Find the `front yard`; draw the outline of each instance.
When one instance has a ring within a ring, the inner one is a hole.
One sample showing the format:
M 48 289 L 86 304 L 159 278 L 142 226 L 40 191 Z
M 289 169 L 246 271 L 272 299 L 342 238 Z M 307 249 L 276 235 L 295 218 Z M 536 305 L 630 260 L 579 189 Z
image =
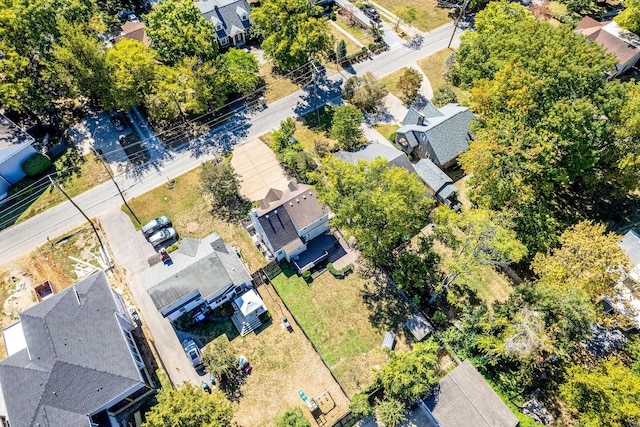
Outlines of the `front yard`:
M 362 279 L 358 273 L 352 273 L 343 279 L 337 279 L 327 271 L 320 275 L 309 285 L 285 263 L 282 272 L 272 280 L 273 285 L 314 343 L 337 378 L 350 396 L 370 385 L 373 379 L 372 368 L 381 366 L 388 361 L 388 357 L 381 348 L 383 337 L 388 330 L 394 331 L 398 336 L 396 348 L 400 350 L 407 349 L 409 344 L 400 325 L 409 318 L 410 311 L 393 289 L 380 274 L 374 274 L 372 278 Z
M 397 15 L 399 7 L 407 7 L 415 9 L 416 13 L 416 19 L 411 25 L 422 31 L 430 31 L 451 21 L 448 15 L 450 10 L 437 7 L 437 0 L 376 0 L 375 2 L 371 2 L 374 6 L 378 4 L 393 13 Z M 386 18 L 385 14 L 380 16 Z M 395 25 L 395 21 L 391 24 Z
M 455 51 L 446 48 L 418 61 L 418 65 L 427 77 L 434 93 L 441 87 L 447 86 L 451 87 L 456 95 L 458 101 L 461 105 L 469 98 L 470 94 L 469 92 L 453 86 L 445 80 L 443 67 L 446 59 Z

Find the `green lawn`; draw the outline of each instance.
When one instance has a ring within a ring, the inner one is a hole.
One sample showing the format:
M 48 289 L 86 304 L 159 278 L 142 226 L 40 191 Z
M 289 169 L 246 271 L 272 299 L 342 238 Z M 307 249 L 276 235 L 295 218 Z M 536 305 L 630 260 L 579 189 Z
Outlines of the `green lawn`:
M 453 50 L 447 49 L 446 48 L 418 61 L 419 66 L 427 77 L 434 92 L 439 88 L 444 86 L 448 86 L 452 88 L 461 104 L 468 100 L 470 93 L 466 91 L 453 86 L 448 82 L 444 78 L 443 66 L 445 61 L 450 54 L 454 52 Z
M 384 84 L 386 89 L 392 94 L 398 98 L 402 100 L 402 94 L 397 88 L 397 84 L 401 77 L 406 71 L 407 67 L 403 68 L 385 76 L 380 81 Z
M 377 0 L 371 4 L 378 4 L 383 7 L 396 14 L 399 7 L 409 7 L 416 10 L 416 19 L 411 25 L 422 31 L 430 31 L 451 21 L 452 20 L 448 17 L 449 9 L 437 8 L 437 0 Z M 387 20 L 385 15 L 381 15 L 383 19 Z
M 390 136 L 396 131 L 400 128 L 400 126 L 396 124 L 388 124 L 384 123 L 386 124 L 374 124 L 373 126 L 381 135 L 385 137 L 385 139 L 390 140 Z
M 211 206 L 209 201 L 200 190 L 200 167 L 175 178 L 177 183 L 171 190 L 165 186 L 158 187 L 143 195 L 128 201 L 131 207 L 143 224 L 161 215 L 169 216 L 180 237 L 202 238 L 214 231 L 218 233 L 225 242 L 238 247 L 248 268 L 252 271 L 261 267 L 266 264 L 266 260 L 258 251 L 248 235 L 239 224 L 225 221 L 213 217 L 210 212 Z M 129 215 L 128 210 L 123 205 L 122 210 Z M 131 218 L 136 228 L 141 227 Z
M 273 74 L 273 63 L 268 63 L 261 66 L 259 70 L 259 75 L 263 78 L 266 89 L 264 96 L 267 103 L 271 103 L 300 89 L 301 85 L 297 84 L 286 78 Z
M 408 347 L 399 325 L 408 318 L 407 307 L 401 304 L 398 297 L 391 294 L 385 281 L 378 277 L 366 280 L 353 273 L 340 280 L 326 271 L 309 285 L 284 262 L 283 272 L 273 279 L 272 283 L 296 318 L 303 327 L 349 395 L 352 395 L 370 384 L 373 379 L 372 368 L 386 363 L 388 357 L 381 349 L 382 338 L 387 330 L 393 330 L 399 335 L 398 350 Z
M 334 51 L 337 46 L 337 42 L 340 40 L 344 40 L 346 44 L 347 51 L 347 55 L 355 53 L 361 50 L 361 47 L 355 43 L 349 38 L 347 37 L 341 32 L 333 25 L 329 22 L 329 28 L 331 33 L 335 40 L 334 47 Z M 332 22 L 334 21 L 329 21 Z

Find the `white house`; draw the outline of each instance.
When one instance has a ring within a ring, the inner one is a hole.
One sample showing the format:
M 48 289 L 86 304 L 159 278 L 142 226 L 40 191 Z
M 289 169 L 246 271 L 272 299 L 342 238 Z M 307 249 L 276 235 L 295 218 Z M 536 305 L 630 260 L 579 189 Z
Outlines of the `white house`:
M 37 152 L 32 146 L 34 139 L 23 130 L 2 114 L 0 114 L 0 200 L 6 198 L 9 187 L 22 179 L 25 175 L 21 168 L 22 163 L 28 158 Z
M 316 193 L 309 185 L 292 183 L 291 181 L 286 192 L 274 189 L 270 189 L 265 198 L 260 201 L 260 207 L 251 211 L 250 217 L 257 234 L 272 254 L 279 260 L 285 259 L 290 262 L 307 249 L 307 243 L 313 239 L 329 231 L 329 209 L 318 201 Z
M 144 274 L 145 287 L 157 309 L 162 315 L 172 321 L 189 312 L 196 314 L 214 309 L 227 302 L 232 301 L 252 287 L 251 277 L 242 262 L 236 250 L 231 245 L 225 244 L 217 233 L 213 233 L 200 240 L 188 238 L 183 239 L 178 250 L 171 254 L 173 264 L 169 265 L 159 263 L 146 270 Z
M 144 363 L 131 333 L 134 328 L 126 310 L 121 296 L 111 289 L 103 272 L 98 272 L 20 313 L 19 322 L 5 329 L 3 335 L 8 357 L 0 363 L 0 425 L 15 427 L 55 427 L 59 426 L 118 427 L 125 424 L 119 416 L 154 392 Z
M 206 0 L 204 1 L 195 2 L 195 6 L 200 10 L 202 16 L 209 21 L 213 23 L 217 39 L 222 48 L 235 46 L 240 47 L 246 43 L 249 35 L 249 29 L 251 25 L 249 17 L 251 9 L 249 3 L 245 0 Z

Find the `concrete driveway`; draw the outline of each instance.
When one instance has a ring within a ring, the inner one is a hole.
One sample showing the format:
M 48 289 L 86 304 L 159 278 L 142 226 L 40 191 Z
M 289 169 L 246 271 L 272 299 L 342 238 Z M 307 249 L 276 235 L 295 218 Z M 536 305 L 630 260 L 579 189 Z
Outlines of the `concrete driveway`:
M 170 322 L 159 314 L 144 287 L 143 272 L 148 266 L 147 259 L 157 253 L 146 240 L 140 231 L 136 231 L 128 216 L 119 209 L 114 209 L 101 217 L 101 223 L 109 242 L 113 259 L 117 260 L 118 266 L 125 269 L 127 282 L 137 306 L 142 321 L 150 331 L 150 340 L 155 346 L 164 367 L 172 382 L 177 385 L 185 381 L 189 381 L 200 386 L 203 379 L 195 370 L 188 359 L 176 334 Z
M 83 154 L 89 152 L 92 148 L 101 150 L 109 163 L 128 163 L 128 157 L 119 142 L 120 135 L 128 135 L 133 132 L 127 123 L 123 131 L 116 131 L 110 120 L 110 116 L 108 112 L 102 112 L 87 117 L 78 125 L 70 129 L 70 136 L 77 146 L 82 149 Z
M 236 147 L 233 151 L 233 156 L 230 163 L 237 173 L 241 178 L 241 186 L 240 193 L 252 201 L 257 201 L 263 199 L 271 187 L 281 190 L 286 190 L 289 181 L 282 167 L 276 159 L 275 153 L 263 142 L 260 139 L 256 138 Z

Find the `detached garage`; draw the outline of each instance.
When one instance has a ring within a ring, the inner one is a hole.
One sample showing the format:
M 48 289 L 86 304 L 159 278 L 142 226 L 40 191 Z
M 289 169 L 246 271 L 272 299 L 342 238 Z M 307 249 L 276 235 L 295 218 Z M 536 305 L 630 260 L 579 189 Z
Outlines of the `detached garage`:
M 23 130 L 5 116 L 0 113 L 0 200 L 6 198 L 9 187 L 22 179 L 25 175 L 21 168 L 22 163 L 28 158 L 37 152 L 32 146 L 34 139 Z

